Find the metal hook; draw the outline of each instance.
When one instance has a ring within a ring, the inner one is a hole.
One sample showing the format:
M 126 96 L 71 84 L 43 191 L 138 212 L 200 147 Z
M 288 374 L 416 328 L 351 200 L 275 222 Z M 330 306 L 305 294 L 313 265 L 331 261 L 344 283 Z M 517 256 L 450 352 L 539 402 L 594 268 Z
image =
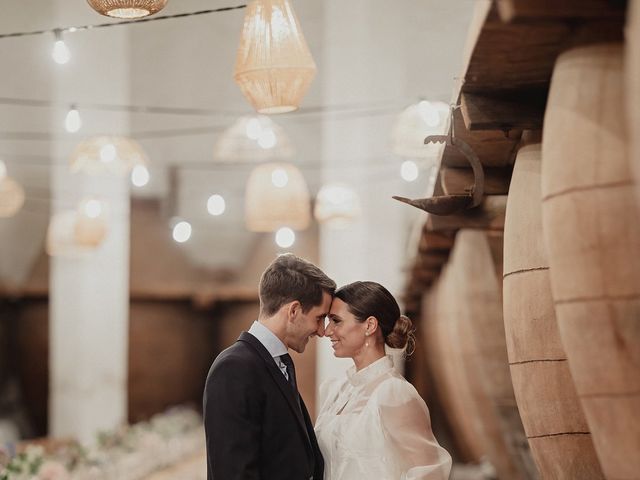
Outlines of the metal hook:
M 409 199 L 404 197 L 396 196 L 391 197 L 397 200 L 436 215 L 449 215 L 467 209 L 477 207 L 481 202 L 483 198 L 484 188 L 484 174 L 481 162 L 471 147 L 466 142 L 459 138 L 455 138 L 454 129 L 454 110 L 461 107 L 457 106 L 452 106 L 451 111 L 451 123 L 448 135 L 433 135 L 427 136 L 424 140 L 424 144 L 437 143 L 444 143 L 445 145 L 457 148 L 465 157 L 471 166 L 474 174 L 474 184 L 466 194 L 460 194 L 437 196 L 429 198 L 417 199 Z

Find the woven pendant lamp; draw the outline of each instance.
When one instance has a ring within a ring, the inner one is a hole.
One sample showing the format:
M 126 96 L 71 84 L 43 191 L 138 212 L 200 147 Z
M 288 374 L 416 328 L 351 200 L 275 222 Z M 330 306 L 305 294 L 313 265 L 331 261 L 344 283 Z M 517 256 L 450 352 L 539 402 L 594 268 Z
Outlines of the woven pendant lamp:
M 234 79 L 247 99 L 259 113 L 272 114 L 289 112 L 297 109 L 316 72 L 316 66 L 303 35 L 297 18 L 288 0 L 254 0 L 247 7 L 235 66 Z
M 20 209 L 23 205 L 25 200 L 25 193 L 23 187 L 16 181 L 12 177 L 5 176 L 0 179 L 0 218 L 6 218 L 14 216 Z
M 89 4 L 94 10 L 103 15 L 111 17 L 129 19 L 139 18 L 151 15 L 163 9 L 166 5 L 168 0 L 87 0 Z
M 96 199 L 90 198 L 82 201 L 78 206 L 76 220 L 74 227 L 74 238 L 77 244 L 83 247 L 87 247 L 94 248 L 101 244 L 108 232 L 107 213 L 107 207 L 105 203 Z
M 444 134 L 448 131 L 449 123 L 449 106 L 442 102 L 431 102 L 423 100 L 406 108 L 396 119 L 392 132 L 392 149 L 394 154 L 407 158 L 429 158 L 438 157 L 444 146 L 431 144 L 425 145 L 424 140 L 427 136 Z
M 218 161 L 231 161 L 254 162 L 285 160 L 291 158 L 295 153 L 295 149 L 283 128 L 264 115 L 255 115 L 253 116 L 242 116 L 230 127 L 223 132 L 214 147 L 213 158 Z
M 285 226 L 295 230 L 302 230 L 308 227 L 310 220 L 310 198 L 306 182 L 300 170 L 288 163 L 268 163 L 260 165 L 253 170 L 247 183 L 245 199 L 245 220 L 248 230 L 256 232 L 273 232 Z
M 332 228 L 339 229 L 346 228 L 360 216 L 361 212 L 360 200 L 356 192 L 350 186 L 338 183 L 330 183 L 322 186 L 317 195 L 314 211 L 314 216 L 318 222 Z
M 77 221 L 78 215 L 76 210 L 65 210 L 53 214 L 50 219 L 47 231 L 45 251 L 48 255 L 54 256 L 78 257 L 90 252 L 92 250 L 81 245 L 76 241 L 74 232 Z
M 145 153 L 137 143 L 130 138 L 115 136 L 101 136 L 88 139 L 79 144 L 72 154 L 70 163 L 72 172 L 81 172 L 91 174 L 102 174 L 106 173 L 119 174 L 127 174 L 137 165 L 146 165 L 148 161 Z

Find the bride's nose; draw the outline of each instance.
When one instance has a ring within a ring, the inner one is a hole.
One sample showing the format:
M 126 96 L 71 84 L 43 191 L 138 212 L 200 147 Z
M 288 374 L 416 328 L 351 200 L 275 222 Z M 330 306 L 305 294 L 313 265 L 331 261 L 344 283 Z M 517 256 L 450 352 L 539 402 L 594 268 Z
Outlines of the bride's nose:
M 334 329 L 332 324 L 331 321 L 327 321 L 326 327 L 325 327 L 324 331 L 324 335 L 327 337 L 331 336 L 333 333 L 333 331 Z

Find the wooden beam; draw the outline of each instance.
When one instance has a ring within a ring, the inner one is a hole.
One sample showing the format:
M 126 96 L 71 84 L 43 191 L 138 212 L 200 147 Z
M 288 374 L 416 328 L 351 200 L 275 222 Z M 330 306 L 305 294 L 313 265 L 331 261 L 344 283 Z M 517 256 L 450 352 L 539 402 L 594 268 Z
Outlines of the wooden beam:
M 420 270 L 432 270 L 438 272 L 442 266 L 446 263 L 449 257 L 449 252 L 431 252 L 429 253 L 421 254 L 416 258 L 415 267 Z
M 473 170 L 466 168 L 457 168 L 443 167 L 440 172 L 440 180 L 444 194 L 450 195 L 463 193 L 473 186 L 474 182 Z M 508 193 L 512 171 L 512 167 L 504 167 L 500 168 L 484 168 L 484 195 L 505 195 Z
M 547 88 L 557 56 L 566 49 L 576 46 L 599 42 L 619 41 L 623 40 L 623 18 L 599 18 L 587 21 L 577 18 L 573 21 L 562 20 L 521 23 L 503 23 L 496 10 L 491 11 L 486 19 L 473 50 L 464 79 L 462 91 L 466 93 L 481 93 L 493 90 L 515 90 L 533 88 Z M 559 0 L 553 3 L 564 3 Z
M 541 130 L 542 126 L 547 97 L 547 88 L 532 90 L 528 89 L 516 90 L 487 94 L 461 93 L 461 108 L 465 124 L 468 130 L 505 130 L 518 129 Z
M 622 18 L 624 15 L 626 2 L 613 0 L 496 0 L 498 12 L 503 22 L 516 22 L 526 20 L 575 19 L 618 17 Z
M 430 232 L 423 228 L 422 236 L 418 248 L 419 253 L 426 253 L 432 251 L 448 251 L 453 247 L 454 241 L 454 236 L 449 234 L 434 232 Z
M 507 132 L 495 131 L 469 131 L 466 126 L 462 113 L 460 109 L 456 109 L 453 114 L 454 130 L 454 137 L 465 141 L 474 151 L 483 165 L 483 167 L 504 167 L 513 163 L 515 149 L 520 140 L 521 130 L 511 130 Z M 453 167 L 462 167 L 469 168 L 470 166 L 463 154 L 455 147 L 447 146 L 444 150 L 441 165 Z
M 402 297 L 402 302 L 404 306 L 404 310 L 406 314 L 410 314 L 415 315 L 420 313 L 422 302 L 422 298 L 420 294 L 420 296 L 416 295 L 406 296 L 406 295 Z
M 457 215 L 443 216 L 429 215 L 427 222 L 427 228 L 431 231 L 454 231 L 464 228 L 468 228 L 488 230 L 504 230 L 504 225 L 507 195 L 486 196 L 482 203 L 478 208 L 467 210 Z
M 430 287 L 433 282 L 438 277 L 433 277 L 435 278 L 429 280 L 423 281 L 419 279 L 412 279 L 405 289 L 406 298 L 417 297 L 421 297 L 423 293 L 427 291 Z

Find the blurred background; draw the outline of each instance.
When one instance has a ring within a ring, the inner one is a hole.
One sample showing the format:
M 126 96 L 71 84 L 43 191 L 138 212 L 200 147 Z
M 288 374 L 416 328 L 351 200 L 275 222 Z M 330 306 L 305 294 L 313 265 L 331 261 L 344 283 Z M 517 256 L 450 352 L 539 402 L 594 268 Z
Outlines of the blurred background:
M 454 457 L 453 479 L 637 479 L 640 468 L 640 301 L 640 2 L 633 0 L 454 0 L 357 0 L 255 0 L 248 5 L 217 0 L 136 0 L 165 8 L 141 22 L 128 23 L 98 14 L 100 0 L 4 1 L 0 19 L 0 429 L 0 479 L 204 479 L 204 449 L 200 413 L 203 386 L 211 361 L 257 318 L 259 276 L 276 255 L 290 251 L 317 264 L 340 285 L 357 280 L 379 281 L 395 295 L 416 326 L 416 351 L 407 358 L 395 351 L 395 364 L 427 401 L 436 438 Z M 334 359 L 327 339 L 316 339 L 295 359 L 300 390 L 313 417 L 317 414 L 319 384 L 342 373 L 352 361 Z M 278 5 L 269 23 L 253 8 L 261 5 Z M 447 145 L 424 145 L 425 136 L 449 134 Z M 274 27 L 268 42 L 254 35 L 267 25 Z M 393 195 L 419 200 L 410 206 L 392 199 Z

